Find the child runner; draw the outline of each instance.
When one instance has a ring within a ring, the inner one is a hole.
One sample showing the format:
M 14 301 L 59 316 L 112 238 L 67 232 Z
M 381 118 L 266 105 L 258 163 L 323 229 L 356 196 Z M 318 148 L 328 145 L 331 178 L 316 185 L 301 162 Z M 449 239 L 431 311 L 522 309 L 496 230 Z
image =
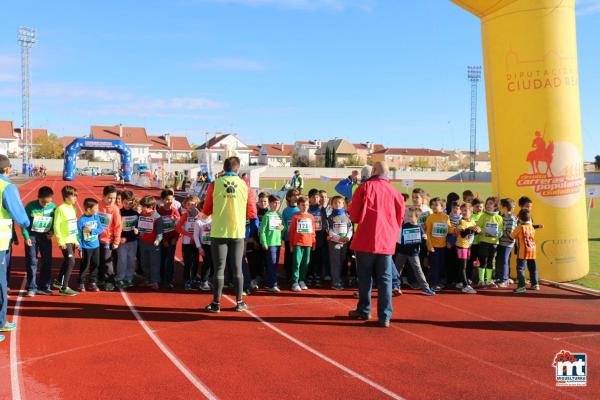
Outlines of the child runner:
M 210 235 L 211 229 L 211 216 L 204 218 L 196 218 L 193 235 L 195 244 L 199 252 L 199 254 L 203 259 L 200 275 L 200 282 L 199 289 L 202 291 L 210 291 L 212 290 L 210 282 L 212 281 L 213 273 L 213 268 L 211 244 L 211 239 Z M 202 202 L 199 207 L 201 210 L 204 204 Z
M 427 237 L 427 245 L 430 253 L 431 269 L 430 273 L 432 289 L 439 292 L 442 289 L 440 283 L 440 276 L 444 263 L 448 232 L 451 227 L 449 216 L 444 213 L 445 199 L 436 197 L 430 200 L 430 206 L 433 212 L 427 219 L 425 223 L 425 229 Z
M 293 267 L 293 281 L 291 290 L 296 292 L 308 289 L 305 281 L 311 256 L 311 250 L 315 248 L 316 244 L 315 221 L 314 216 L 308 212 L 309 206 L 307 198 L 302 196 L 298 200 L 299 213 L 295 214 L 292 218 L 289 229 L 290 241 L 290 248 L 294 258 Z
M 179 237 L 179 233 L 175 229 L 180 218 L 180 213 L 174 205 L 174 192 L 169 189 L 165 189 L 161 193 L 162 206 L 156 211 L 161 215 L 163 224 L 163 236 L 161 248 L 161 258 L 160 272 L 162 284 L 167 288 L 173 289 L 174 266 L 174 262 L 176 246 Z
M 326 231 L 327 235 L 329 263 L 331 271 L 332 284 L 332 288 L 336 290 L 343 290 L 344 286 L 342 278 L 342 269 L 346 267 L 346 260 L 348 245 L 353 235 L 353 225 L 345 209 L 345 199 L 341 196 L 334 196 L 331 201 L 332 212 L 327 219 Z
M 472 205 L 469 203 L 463 203 L 460 208 L 462 216 L 461 220 L 456 228 L 456 249 L 458 261 L 459 261 L 461 274 L 460 273 L 461 282 L 457 283 L 456 288 L 461 289 L 463 293 L 472 294 L 477 292 L 471 287 L 467 272 L 469 260 L 471 259 L 471 248 L 475 235 L 480 232 L 480 229 L 472 218 Z
M 331 281 L 331 267 L 329 261 L 329 247 L 326 240 L 326 244 L 323 246 L 322 251 L 323 251 L 322 258 L 324 281 Z M 325 217 L 329 218 L 332 212 L 332 208 L 330 200 L 328 196 L 327 191 L 323 190 L 319 190 L 320 200 L 320 204 L 325 212 Z M 326 218 L 322 223 L 325 224 Z
M 85 292 L 86 288 L 85 284 L 89 273 L 96 271 L 99 265 L 99 249 L 100 243 L 98 238 L 104 229 L 100 219 L 97 213 L 99 208 L 97 200 L 92 198 L 85 198 L 83 205 L 84 214 L 80 217 L 77 225 L 78 229 L 78 239 L 80 244 L 80 248 L 82 252 L 82 258 L 80 263 L 79 286 L 79 292 Z M 99 289 L 96 283 L 91 283 L 88 287 L 89 291 L 97 292 Z
M 511 234 L 511 238 L 518 240 L 518 257 L 517 262 L 518 286 L 514 291 L 517 293 L 526 293 L 525 266 L 528 269 L 530 277 L 532 290 L 540 290 L 536 261 L 535 229 L 531 221 L 531 215 L 530 211 L 526 209 L 522 209 L 519 213 L 519 218 L 520 224 Z
M 107 291 L 112 291 L 115 289 L 114 282 L 114 266 L 113 251 L 116 253 L 121 241 L 122 225 L 120 211 L 116 204 L 117 190 L 114 185 L 110 185 L 103 188 L 103 197 L 98 214 L 103 225 L 104 229 L 99 238 L 100 242 L 100 265 L 97 271 L 92 271 L 91 276 L 91 282 L 96 283 L 101 286 Z
M 475 276 L 475 269 L 480 267 L 478 256 L 479 249 L 480 235 L 476 234 L 473 239 L 471 247 L 470 259 L 467 270 L 467 276 L 474 281 L 478 281 L 478 276 Z M 472 220 L 476 223 L 481 216 L 483 211 L 483 202 L 478 198 L 474 198 L 471 202 L 472 206 Z
M 53 223 L 53 229 L 56 237 L 57 243 L 61 250 L 63 255 L 63 263 L 57 279 L 54 280 L 53 287 L 59 291 L 60 295 L 67 296 L 74 296 L 79 293 L 69 288 L 69 282 L 72 271 L 75 264 L 75 249 L 79 247 L 77 236 L 77 213 L 74 205 L 77 198 L 77 190 L 71 186 L 67 185 L 62 188 L 61 192 L 64 202 L 56 208 Z
M 503 233 L 500 238 L 497 250 L 496 263 L 496 277 L 498 287 L 505 288 L 511 283 L 510 278 L 510 267 L 511 255 L 515 242 L 515 240 L 510 237 L 510 235 L 517 225 L 517 218 L 512 214 L 515 207 L 515 201 L 509 198 L 505 198 L 500 201 L 502 211 L 503 225 Z
M 152 196 L 146 196 L 141 199 L 140 203 L 142 210 L 139 216 L 138 221 L 140 256 L 141 264 L 148 286 L 155 290 L 159 290 L 160 276 L 160 246 L 163 236 L 163 221 L 160 215 L 156 211 L 156 199 Z
M 324 249 L 327 245 L 326 240 L 326 233 L 324 227 L 325 222 L 327 218 L 325 210 L 320 203 L 320 197 L 319 190 L 313 188 L 308 192 L 309 200 L 309 213 L 313 216 L 315 223 L 314 228 L 316 235 L 316 243 L 315 248 L 310 257 L 310 261 L 306 283 L 309 286 L 313 286 L 320 287 L 320 281 L 323 273 L 324 257 Z
M 448 208 L 450 221 L 453 229 L 451 229 L 447 238 L 446 272 L 446 286 L 456 286 L 458 281 L 459 269 L 456 246 L 457 237 L 456 234 L 456 229 L 462 219 L 462 215 L 459 200 L 452 200 Z
M 287 207 L 283 210 L 282 215 L 284 230 L 282 233 L 282 238 L 284 242 L 284 263 L 286 279 L 290 284 L 293 280 L 293 256 L 290 248 L 289 235 L 289 230 L 292 217 L 299 212 L 299 208 L 297 206 L 297 202 L 299 195 L 299 191 L 295 189 L 291 189 L 287 191 L 286 196 Z
M 118 256 L 117 265 L 117 281 L 120 288 L 128 288 L 133 286 L 133 278 L 135 271 L 137 261 L 138 243 L 138 238 L 139 232 L 137 227 L 138 223 L 139 213 L 134 206 L 135 200 L 133 192 L 127 190 L 122 192 L 122 207 L 120 211 L 122 223 L 121 243 L 117 251 Z
M 429 286 L 422 270 L 419 257 L 421 244 L 428 239 L 422 226 L 418 224 L 421 212 L 420 208 L 414 207 L 409 207 L 406 221 L 402 226 L 400 233 L 400 239 L 398 243 L 395 264 L 400 276 L 407 261 L 408 262 L 418 283 L 423 294 L 429 296 L 436 294 Z M 398 294 L 402 294 L 400 290 Z
M 421 212 L 418 223 L 425 231 L 425 221 L 432 213 L 431 209 L 427 204 L 427 193 L 421 188 L 414 188 L 411 194 L 412 206 L 418 208 Z M 426 276 L 429 263 L 427 246 L 420 246 L 420 251 L 419 258 L 421 267 Z M 419 289 L 420 287 L 416 281 L 416 277 L 412 276 L 412 268 L 407 271 L 407 283 L 411 285 L 414 289 Z M 408 214 L 406 214 L 404 220 L 408 220 Z
M 479 234 L 480 240 L 478 252 L 479 264 L 479 287 L 483 288 L 487 286 L 492 287 L 497 287 L 492 278 L 494 261 L 499 240 L 503 233 L 503 220 L 498 211 L 498 200 L 494 197 L 487 197 L 485 204 L 485 211 L 476 222 L 481 231 Z
M 31 297 L 36 294 L 47 295 L 53 294 L 50 288 L 51 280 L 52 248 L 53 222 L 56 205 L 53 202 L 53 192 L 51 188 L 47 186 L 43 186 L 38 191 L 38 198 L 28 203 L 25 208 L 30 220 L 30 228 L 21 228 L 25 244 L 25 252 L 27 271 L 27 292 L 26 296 Z M 41 268 L 37 285 L 36 283 L 36 275 L 38 264 L 38 251 L 41 256 Z
M 475 197 L 472 191 L 470 190 L 464 190 L 462 194 L 462 199 L 464 203 L 472 203 L 472 202 Z
M 277 281 L 277 268 L 279 261 L 282 240 L 281 235 L 283 228 L 281 216 L 278 211 L 280 206 L 280 198 L 275 195 L 270 195 L 268 199 L 270 210 L 263 216 L 259 231 L 260 243 L 263 249 L 267 252 L 266 264 L 266 289 L 271 292 L 276 293 L 280 292 Z
M 198 272 L 199 258 L 199 251 L 194 241 L 194 229 L 199 212 L 197 208 L 199 200 L 197 196 L 189 195 L 183 199 L 183 206 L 185 210 L 178 223 L 176 229 L 182 236 L 182 249 L 184 264 L 184 290 L 193 290 L 193 281 Z

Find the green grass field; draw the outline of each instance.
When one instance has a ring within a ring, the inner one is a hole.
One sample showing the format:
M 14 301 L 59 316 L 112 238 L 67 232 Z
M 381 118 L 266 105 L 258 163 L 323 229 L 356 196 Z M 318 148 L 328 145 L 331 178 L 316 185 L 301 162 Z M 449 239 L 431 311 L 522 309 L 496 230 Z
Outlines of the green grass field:
M 590 264 L 590 271 L 587 276 L 572 283 L 591 288 L 600 290 L 600 203 L 596 208 L 591 210 L 590 219 L 588 222 L 589 234 Z M 460 194 L 465 190 L 470 189 L 475 193 L 479 193 L 480 197 L 484 198 L 488 196 L 493 192 L 490 183 L 472 183 L 450 182 L 415 182 L 415 186 L 421 187 L 432 197 L 438 196 L 446 198 L 447 193 L 453 191 Z M 336 182 L 324 183 L 315 179 L 315 181 L 305 181 L 305 191 L 307 192 L 310 188 L 314 188 L 327 190 L 330 196 L 335 192 L 334 187 Z M 263 180 L 261 183 L 261 188 L 267 188 L 278 190 L 285 184 L 284 180 Z M 394 182 L 393 185 L 401 192 L 405 192 L 409 193 L 413 188 L 406 188 L 402 183 Z

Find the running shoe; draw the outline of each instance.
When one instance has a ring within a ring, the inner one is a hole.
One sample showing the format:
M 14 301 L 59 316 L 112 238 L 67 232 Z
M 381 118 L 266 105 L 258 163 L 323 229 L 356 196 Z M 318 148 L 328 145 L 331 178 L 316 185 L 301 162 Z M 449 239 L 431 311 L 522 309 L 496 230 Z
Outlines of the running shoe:
M 526 288 L 524 286 L 520 286 L 522 287 L 519 287 L 515 289 L 514 290 L 515 293 L 517 293 L 521 294 L 526 293 Z
M 100 290 L 96 283 L 95 282 L 91 282 L 88 286 L 87 290 L 91 292 L 99 292 Z
M 34 297 L 36 295 L 36 291 L 34 290 L 28 290 L 25 296 L 28 297 Z
M 538 284 L 534 285 L 531 285 L 530 289 L 533 290 L 537 291 L 541 290 L 540 285 Z
M 507 288 L 508 286 L 508 282 L 506 281 L 502 281 L 497 284 L 498 289 L 499 288 Z
M 436 292 L 432 290 L 429 288 L 427 289 L 422 291 L 422 294 L 428 296 L 432 296 L 436 295 Z
M 53 295 L 53 292 L 49 289 L 38 289 L 36 292 L 36 294 L 41 295 L 45 295 L 49 296 Z
M 85 284 L 83 283 L 81 283 L 78 288 L 79 293 L 80 292 L 84 292 L 86 291 Z
M 54 281 L 53 279 L 52 287 L 57 290 L 60 290 L 62 288 L 62 284 L 56 279 Z
M 390 321 L 388 320 L 379 320 L 378 323 L 379 327 L 388 328 L 389 328 L 390 324 Z
M 245 311 L 249 309 L 248 308 L 247 304 L 243 301 L 237 301 L 234 311 L 239 312 Z
M 259 288 L 259 286 L 257 282 L 257 280 L 251 280 L 250 285 L 250 289 L 255 290 Z
M 113 283 L 109 282 L 108 281 L 105 285 L 105 291 L 110 292 L 111 292 L 115 290 L 115 285 Z
M 442 290 L 441 286 L 440 285 L 436 285 L 432 287 L 432 290 L 436 292 L 438 292 Z
M 200 290 L 203 291 L 208 292 L 206 291 L 211 291 L 211 289 L 210 285 L 208 281 L 203 281 L 200 286 Z
M 300 280 L 299 285 L 302 290 L 307 290 L 308 288 L 307 284 L 303 281 L 301 281 Z
M 464 285 L 462 282 L 460 282 L 456 284 L 455 287 L 457 289 L 463 289 Z
M 4 335 L 0 335 L 0 342 L 3 342 L 5 340 L 5 336 Z
M 269 292 L 274 293 L 280 293 L 280 289 L 276 286 L 269 288 L 267 288 L 268 293 Z
M 338 283 L 334 285 L 333 284 L 332 289 L 339 291 L 341 291 L 345 289 L 342 283 Z
M 397 296 L 401 296 L 402 294 L 402 292 L 400 288 L 393 288 L 392 291 L 392 296 L 396 297 Z
M 187 281 L 184 286 L 184 290 L 188 291 L 193 290 L 192 282 L 188 281 Z
M 75 296 L 79 294 L 77 291 L 75 291 L 68 287 L 64 287 L 66 288 L 60 290 L 59 293 L 62 296 L 66 296 L 71 297 Z
M 205 307 L 205 311 L 211 313 L 219 313 L 220 311 L 220 306 L 218 303 L 212 302 L 207 306 Z
M 369 314 L 365 314 L 360 312 L 356 310 L 352 310 L 348 312 L 348 317 L 353 320 L 369 320 L 371 316 Z
M 10 332 L 16 329 L 16 323 L 14 322 L 6 322 L 4 326 L 0 328 L 0 332 Z
M 486 286 L 489 288 L 498 288 L 498 286 L 495 282 L 491 281 L 489 282 L 487 282 Z
M 298 292 L 300 292 L 302 290 L 299 284 L 295 282 L 294 282 L 291 287 L 291 291 Z
M 474 290 L 471 286 L 467 286 L 463 288 L 462 289 L 462 293 L 471 294 L 475 294 L 477 293 L 475 289 Z

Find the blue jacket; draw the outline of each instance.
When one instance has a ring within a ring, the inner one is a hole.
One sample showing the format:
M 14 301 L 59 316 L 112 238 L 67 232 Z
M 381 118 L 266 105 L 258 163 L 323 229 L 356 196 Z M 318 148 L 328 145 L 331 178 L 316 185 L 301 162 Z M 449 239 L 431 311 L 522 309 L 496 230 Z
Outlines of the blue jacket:
M 26 228 L 30 226 L 30 221 L 24 207 L 18 191 L 15 185 L 11 182 L 9 178 L 1 174 L 0 173 L 0 178 L 9 184 L 3 192 L 2 199 L 2 205 L 10 214 L 13 220 L 20 226 Z
M 78 226 L 78 239 L 82 250 L 83 249 L 94 249 L 99 247 L 99 241 L 98 236 L 103 232 L 104 228 L 97 213 L 91 216 L 83 215 L 79 218 L 77 226 Z M 84 235 L 83 230 L 86 225 L 93 229 L 89 233 Z
M 284 226 L 284 230 L 282 233 L 282 239 L 285 241 L 289 241 L 289 228 L 292 217 L 300 211 L 298 207 L 294 207 L 288 206 L 283 210 L 282 217 L 282 221 Z

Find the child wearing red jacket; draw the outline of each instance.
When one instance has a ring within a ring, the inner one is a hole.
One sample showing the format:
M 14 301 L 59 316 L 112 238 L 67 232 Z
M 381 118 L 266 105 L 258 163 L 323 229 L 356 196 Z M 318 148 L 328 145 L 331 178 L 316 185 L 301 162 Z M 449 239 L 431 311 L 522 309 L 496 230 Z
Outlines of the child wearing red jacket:
M 173 284 L 174 268 L 174 261 L 176 246 L 180 234 L 175 229 L 180 218 L 180 214 L 174 204 L 174 192 L 170 189 L 166 189 L 161 192 L 162 206 L 156 210 L 161 215 L 163 223 L 163 238 L 161 246 L 161 283 L 167 288 L 171 289 L 175 286 Z
M 90 280 L 92 282 L 98 282 L 99 286 L 104 286 L 105 291 L 113 291 L 115 288 L 114 276 L 115 278 L 113 253 L 116 253 L 121 241 L 122 225 L 120 210 L 116 204 L 117 190 L 114 185 L 110 185 L 103 188 L 103 196 L 98 213 L 99 217 L 104 229 L 99 237 L 100 245 L 100 261 L 98 270 L 94 271 Z
M 192 290 L 193 286 L 193 279 L 197 276 L 199 261 L 199 249 L 196 247 L 193 236 L 195 223 L 199 213 L 197 206 L 199 202 L 199 197 L 192 195 L 188 195 L 184 199 L 182 204 L 185 210 L 176 227 L 176 231 L 182 235 L 182 249 L 184 264 L 184 290 Z
M 312 214 L 308 213 L 309 204 L 307 198 L 303 196 L 298 199 L 298 205 L 300 212 L 293 216 L 290 225 L 289 231 L 290 247 L 293 257 L 293 281 L 291 290 L 296 292 L 308 289 L 304 281 L 305 280 L 310 260 L 311 250 L 315 250 L 316 244 L 315 220 Z

